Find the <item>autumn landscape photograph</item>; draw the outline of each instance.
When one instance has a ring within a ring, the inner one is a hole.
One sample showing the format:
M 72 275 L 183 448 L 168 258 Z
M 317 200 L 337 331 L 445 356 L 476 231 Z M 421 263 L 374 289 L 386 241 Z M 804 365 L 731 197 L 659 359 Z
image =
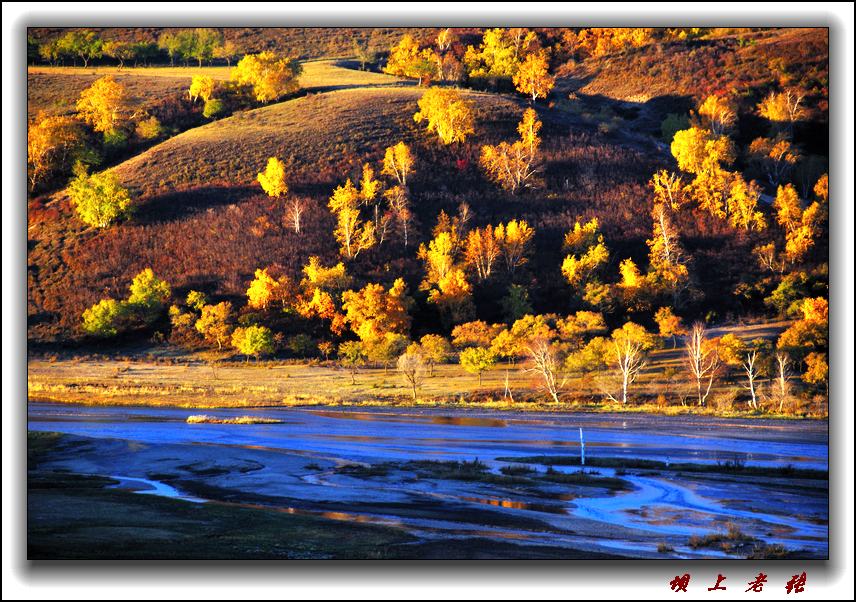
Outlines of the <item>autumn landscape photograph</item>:
M 830 423 L 840 410 L 830 398 L 830 207 L 850 199 L 830 198 L 830 112 L 830 28 L 819 27 L 591 27 L 585 20 L 560 27 L 211 27 L 200 17 L 199 27 L 27 27 L 26 40 L 26 131 L 26 555 L 32 560 L 514 559 L 819 560 L 830 558 Z

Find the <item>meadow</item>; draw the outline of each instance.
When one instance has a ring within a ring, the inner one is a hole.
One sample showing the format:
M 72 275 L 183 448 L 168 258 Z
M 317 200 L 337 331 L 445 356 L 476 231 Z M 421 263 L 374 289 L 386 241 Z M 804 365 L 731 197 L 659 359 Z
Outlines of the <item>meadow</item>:
M 685 372 L 686 351 L 681 347 L 652 351 L 647 365 L 638 380 L 633 404 L 625 405 L 602 399 L 601 390 L 591 377 L 568 375 L 563 384 L 565 395 L 558 405 L 541 395 L 539 377 L 525 371 L 532 363 L 500 364 L 482 375 L 482 382 L 455 363 L 437 365 L 420 386 L 418 400 L 411 399 L 409 385 L 393 367 L 366 366 L 357 371 L 352 382 L 351 373 L 331 361 L 268 360 L 248 362 L 217 352 L 177 353 L 164 349 L 140 353 L 119 351 L 108 356 L 50 355 L 31 358 L 28 367 L 28 395 L 31 401 L 89 405 L 159 406 L 193 408 L 239 408 L 340 406 L 369 407 L 409 407 L 536 412 L 646 413 L 668 415 L 703 415 L 751 418 L 825 418 L 828 409 L 822 404 L 795 401 L 781 412 L 774 405 L 757 410 L 740 407 L 733 392 L 741 377 L 735 370 L 717 382 L 708 406 L 698 407 L 693 398 L 694 391 Z M 713 331 L 716 336 L 732 333 L 747 341 L 759 339 L 773 340 L 790 325 L 789 321 L 726 327 Z

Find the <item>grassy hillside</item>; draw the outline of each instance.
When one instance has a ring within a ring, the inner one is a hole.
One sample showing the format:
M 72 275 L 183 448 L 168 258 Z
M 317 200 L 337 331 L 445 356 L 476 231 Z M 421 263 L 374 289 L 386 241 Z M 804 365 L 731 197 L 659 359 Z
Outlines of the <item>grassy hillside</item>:
M 810 119 L 799 128 L 815 128 L 814 143 L 825 137 L 823 90 L 825 68 L 824 33 L 785 30 L 752 34 L 750 39 L 724 35 L 715 39 L 659 44 L 559 68 L 559 86 L 548 101 L 534 105 L 543 121 L 539 187 L 512 196 L 488 180 L 478 164 L 482 145 L 517 138 L 516 125 L 527 102 L 515 95 L 463 90 L 475 107 L 476 134 L 462 144 L 445 147 L 411 119 L 423 90 L 400 78 L 349 69 L 349 62 L 306 61 L 298 96 L 189 129 L 111 167 L 135 197 L 135 216 L 130 220 L 100 231 L 83 228 L 62 192 L 30 200 L 28 337 L 35 342 L 80 342 L 80 313 L 103 297 L 124 298 L 131 278 L 147 266 L 171 284 L 175 299 L 194 288 L 243 309 L 248 284 L 255 269 L 275 264 L 296 279 L 311 254 L 328 263 L 340 260 L 327 201 L 336 186 L 359 177 L 362 164 L 370 161 L 378 172 L 385 147 L 402 140 L 411 145 L 416 158 L 415 173 L 408 181 L 415 220 L 406 249 L 398 231 L 348 265 L 356 289 L 368 282 L 387 283 L 402 275 L 415 299 L 413 336 L 436 330 L 440 318 L 419 287 L 425 268 L 416 255 L 418 244 L 428 240 L 441 210 L 453 215 L 462 203 L 470 205 L 473 227 L 524 218 L 537 230 L 530 262 L 514 274 L 514 281 L 528 288 L 533 311 L 565 313 L 574 309 L 574 296 L 561 273 L 563 235 L 578 221 L 597 217 L 610 253 L 603 271 L 608 282 L 617 280 L 621 261 L 631 257 L 643 271 L 647 268 L 652 202 L 648 181 L 655 169 L 677 169 L 667 147 L 649 135 L 658 133 L 661 116 L 722 85 L 743 92 L 739 136 L 766 135 L 767 124 L 751 123 L 753 104 L 779 77 L 815 82 Z M 692 259 L 689 269 L 701 294 L 684 310 L 688 318 L 733 319 L 764 314 L 764 274 L 752 257 L 752 247 L 772 239 L 777 232 L 745 233 L 704 212 L 687 210 L 676 215 L 682 243 Z M 271 155 L 286 159 L 290 193 L 307 201 L 301 234 L 287 224 L 285 202 L 266 198 L 255 179 Z M 142 92 L 181 94 L 193 73 L 204 71 L 220 79 L 228 75 L 224 67 L 124 69 L 121 76 Z M 79 77 L 93 78 L 116 69 L 100 67 L 90 70 L 33 68 L 33 104 L 49 105 L 52 97 L 74 98 Z M 493 322 L 505 319 L 500 302 L 510 281 L 500 278 L 474 286 L 478 318 Z M 610 319 L 651 322 L 651 311 L 612 308 Z M 811 261 L 822 265 L 827 248 L 821 240 Z M 777 57 L 789 57 L 792 63 L 770 62 Z M 798 131 L 798 144 L 808 139 Z
M 68 70 L 64 73 L 37 68 L 28 70 L 27 103 L 27 119 L 32 120 L 42 113 L 49 115 L 76 113 L 76 103 L 81 93 L 102 75 L 89 72 L 94 70 Z M 173 76 L 153 76 L 125 73 L 129 70 L 125 70 L 120 74 L 115 75 L 116 80 L 124 85 L 129 95 L 130 105 L 133 109 L 147 110 L 171 98 L 185 95 L 191 75 L 186 78 Z
M 136 218 L 104 231 L 84 230 L 61 195 L 30 203 L 30 337 L 43 341 L 77 339 L 81 311 L 106 295 L 122 297 L 132 276 L 147 265 L 171 283 L 177 293 L 199 287 L 240 304 L 254 269 L 276 263 L 296 277 L 312 253 L 333 262 L 338 256 L 326 203 L 333 189 L 348 177 L 357 179 L 363 161 L 379 162 L 385 147 L 402 139 L 413 145 L 417 171 L 410 184 L 416 221 L 412 246 L 405 249 L 397 237 L 349 267 L 359 279 L 383 281 L 402 273 L 415 293 L 422 276 L 421 262 L 415 257 L 415 246 L 427 238 L 441 208 L 453 214 L 461 202 L 470 203 L 477 225 L 524 217 L 538 229 L 537 251 L 531 272 L 522 271 L 520 277 L 533 283 L 533 301 L 546 309 L 565 311 L 569 300 L 558 269 L 561 262 L 561 237 L 578 216 L 599 215 L 614 248 L 642 248 L 650 226 L 647 216 L 630 201 L 644 198 L 644 183 L 656 164 L 639 149 L 628 147 L 559 112 L 544 111 L 545 189 L 514 198 L 487 181 L 477 166 L 480 144 L 511 138 L 525 103 L 502 95 L 466 92 L 476 107 L 476 137 L 459 148 L 442 147 L 411 119 L 423 90 L 409 87 L 365 87 L 314 94 L 236 115 L 180 134 L 115 167 L 118 176 L 138 194 Z M 285 206 L 262 195 L 254 177 L 272 154 L 292 159 L 288 177 L 293 192 L 309 201 L 303 234 L 297 235 L 284 222 Z M 499 318 L 501 291 L 483 290 L 489 312 Z M 255 234 L 260 219 L 273 226 Z
M 345 173 L 365 159 L 381 159 L 385 147 L 403 138 L 410 140 L 419 137 L 419 129 L 412 118 L 424 89 L 410 88 L 356 88 L 317 94 L 243 113 L 185 132 L 114 168 L 122 181 L 145 197 L 155 193 L 158 188 L 169 189 L 210 185 L 227 180 L 233 184 L 251 184 L 269 156 L 294 157 L 298 183 L 317 178 L 319 173 L 334 171 Z M 491 95 L 471 93 L 483 114 L 518 110 L 516 103 Z
M 655 44 L 599 58 L 590 58 L 578 63 L 572 61 L 559 67 L 556 95 L 564 99 L 571 93 L 583 98 L 592 97 L 595 105 L 603 100 L 624 102 L 626 107 L 633 107 L 641 125 L 652 133 L 658 133 L 660 123 L 668 112 L 684 114 L 709 94 L 735 94 L 741 112 L 751 112 L 767 92 L 777 86 L 799 85 L 808 92 L 804 105 L 811 109 L 807 121 L 826 123 L 828 119 L 828 33 L 824 28 L 808 29 L 779 29 L 735 35 L 723 35 L 705 39 Z
M 122 295 L 128 279 L 148 264 L 178 287 L 207 286 L 215 293 L 241 296 L 255 268 L 277 262 L 296 275 L 311 253 L 333 259 L 337 255 L 326 201 L 333 189 L 348 177 L 357 178 L 363 161 L 379 162 L 385 147 L 403 139 L 417 143 L 419 160 L 441 161 L 445 170 L 453 160 L 418 129 L 412 118 L 423 90 L 407 87 L 348 89 L 310 95 L 239 114 L 180 134 L 117 166 L 115 170 L 136 195 L 139 204 L 133 221 L 105 231 L 86 230 L 77 220 L 62 193 L 30 203 L 30 334 L 37 339 L 75 337 L 81 311 L 105 294 Z M 271 155 L 293 158 L 289 176 L 293 191 L 309 200 L 304 236 L 299 236 L 283 225 L 284 205 L 266 198 L 255 181 L 256 174 Z M 520 109 L 516 102 L 497 96 L 472 93 L 483 126 L 495 121 L 508 136 Z M 250 234 L 255 222 L 264 217 L 275 227 L 260 236 Z M 437 209 L 436 200 L 421 208 L 430 229 Z M 425 173 L 426 190 L 433 170 L 423 164 L 418 168 Z
M 48 114 L 64 114 L 76 112 L 75 106 L 80 93 L 100 77 L 111 75 L 127 89 L 132 109 L 148 109 L 168 99 L 186 96 L 192 77 L 196 75 L 208 75 L 217 80 L 229 80 L 231 69 L 225 66 L 181 67 L 126 67 L 122 69 L 112 66 L 74 67 L 34 66 L 28 68 L 28 119 L 32 119 L 41 112 Z M 357 70 L 339 66 L 335 61 L 304 61 L 300 84 L 304 92 L 315 92 L 340 87 L 390 85 L 403 81 L 399 78 L 375 72 Z
M 244 53 L 251 53 L 272 50 L 300 59 L 349 56 L 353 54 L 353 41 L 367 42 L 381 50 L 387 50 L 407 32 L 426 43 L 436 37 L 441 28 L 403 28 L 305 27 L 255 28 L 227 27 L 221 28 L 225 40 L 234 42 Z M 86 29 L 97 32 L 102 39 L 141 42 L 155 42 L 164 31 L 177 28 L 148 27 L 134 28 L 107 28 L 91 27 Z M 28 33 L 40 42 L 61 36 L 68 28 L 39 28 L 29 28 Z

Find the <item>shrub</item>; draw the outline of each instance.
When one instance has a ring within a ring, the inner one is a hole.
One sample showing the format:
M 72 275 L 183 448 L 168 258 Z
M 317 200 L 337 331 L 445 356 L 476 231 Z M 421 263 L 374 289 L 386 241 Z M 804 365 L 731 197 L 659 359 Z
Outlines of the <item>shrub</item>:
M 160 137 L 163 133 L 163 128 L 159 120 L 155 116 L 151 116 L 137 123 L 135 130 L 137 136 L 143 140 L 152 140 Z
M 223 112 L 224 107 L 223 103 L 220 99 L 212 98 L 205 102 L 203 110 L 203 116 L 206 118 L 211 118 L 215 117 Z

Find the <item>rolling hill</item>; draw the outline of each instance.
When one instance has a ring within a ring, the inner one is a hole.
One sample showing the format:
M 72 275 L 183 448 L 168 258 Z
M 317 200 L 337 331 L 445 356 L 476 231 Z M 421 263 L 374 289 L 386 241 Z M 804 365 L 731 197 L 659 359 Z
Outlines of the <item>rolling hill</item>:
M 298 280 L 309 255 L 318 255 L 328 264 L 339 259 L 327 202 L 335 186 L 359 177 L 362 164 L 370 161 L 378 171 L 385 147 L 402 140 L 411 145 L 416 158 L 415 173 L 408 181 L 415 220 L 408 248 L 393 228 L 383 246 L 372 249 L 347 266 L 359 287 L 369 281 L 387 283 L 401 274 L 420 305 L 414 312 L 414 332 L 437 320 L 418 289 L 425 270 L 415 248 L 429 238 L 441 210 L 453 215 L 464 202 L 471 208 L 473 227 L 525 218 L 537 231 L 531 261 L 514 277 L 529 288 L 535 312 L 567 312 L 573 296 L 561 273 L 563 235 L 579 219 L 597 218 L 610 251 L 605 271 L 613 281 L 622 260 L 632 257 L 642 270 L 647 264 L 652 202 L 648 181 L 656 169 L 677 169 L 666 145 L 653 139 L 666 112 L 682 112 L 715 85 L 746 86 L 738 138 L 765 134 L 767 125 L 752 115 L 752 103 L 781 77 L 799 78 L 822 86 L 826 65 L 815 45 L 825 43 L 824 33 L 783 30 L 757 33 L 747 42 L 736 36 L 649 46 L 610 57 L 562 66 L 556 93 L 535 106 L 544 124 L 540 186 L 513 196 L 489 181 L 478 164 L 481 145 L 517 138 L 516 125 L 527 102 L 516 95 L 461 90 L 475 106 L 476 134 L 462 144 L 445 147 L 411 119 L 423 90 L 410 82 L 378 73 L 348 69 L 348 62 L 314 61 L 304 63 L 303 90 L 295 97 L 195 127 L 148 148 L 111 168 L 134 193 L 136 210 L 132 219 L 102 231 L 86 230 L 77 219 L 62 192 L 30 199 L 28 336 L 34 342 L 80 342 L 80 312 L 104 297 L 123 298 L 132 277 L 147 266 L 170 283 L 177 298 L 193 288 L 243 308 L 247 286 L 255 269 L 275 264 Z M 682 242 L 693 259 L 691 269 L 700 290 L 707 293 L 691 311 L 736 318 L 762 302 L 732 294 L 741 285 L 747 290 L 763 276 L 749 259 L 762 236 L 748 235 L 702 212 L 685 211 L 678 217 Z M 286 159 L 290 193 L 307 202 L 302 233 L 293 232 L 285 219 L 286 201 L 267 198 L 255 178 L 271 155 Z M 142 80 L 133 85 L 172 95 L 176 76 L 182 88 L 197 69 L 183 68 L 129 70 L 122 76 Z M 502 320 L 501 300 L 509 282 L 479 285 L 474 295 L 481 320 Z M 798 136 L 822 149 L 825 89 L 815 89 L 811 114 Z M 55 90 L 83 75 L 60 71 L 32 73 L 30 77 L 52 77 Z M 799 49 L 805 44 L 812 58 L 799 61 Z M 202 69 L 223 78 L 227 69 L 215 67 Z

